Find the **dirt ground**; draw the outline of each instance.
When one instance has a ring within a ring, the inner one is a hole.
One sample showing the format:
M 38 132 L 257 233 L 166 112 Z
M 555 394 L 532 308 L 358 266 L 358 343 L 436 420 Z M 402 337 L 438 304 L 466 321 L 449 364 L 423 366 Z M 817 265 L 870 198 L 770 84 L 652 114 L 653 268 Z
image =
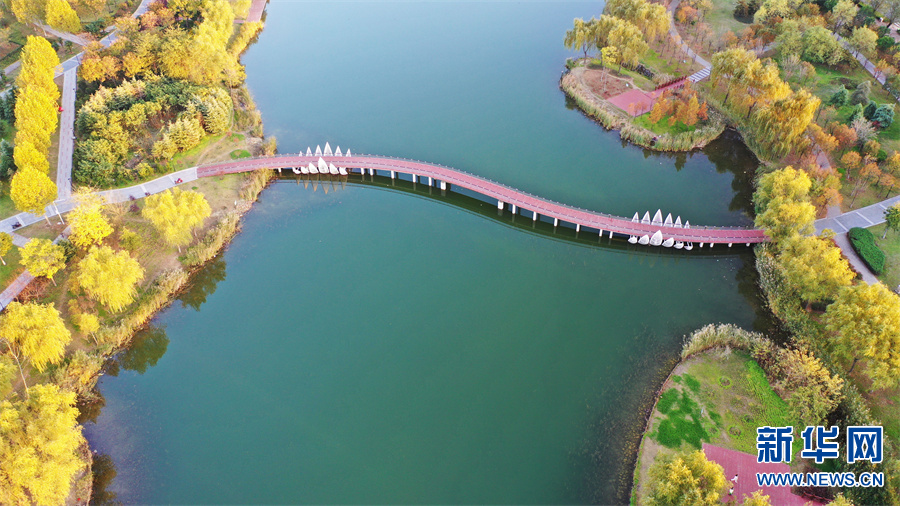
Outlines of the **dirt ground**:
M 618 77 L 612 75 L 607 71 L 596 69 L 585 69 L 582 79 L 594 94 L 601 98 L 606 99 L 631 90 L 635 88 L 631 80 Z

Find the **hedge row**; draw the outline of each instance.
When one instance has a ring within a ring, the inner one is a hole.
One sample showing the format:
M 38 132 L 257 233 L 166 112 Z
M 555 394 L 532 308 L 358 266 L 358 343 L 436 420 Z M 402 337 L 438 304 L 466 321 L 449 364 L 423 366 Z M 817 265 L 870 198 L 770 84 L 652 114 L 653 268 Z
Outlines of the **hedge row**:
M 875 274 L 880 274 L 883 272 L 885 260 L 885 254 L 875 243 L 875 236 L 868 230 L 863 228 L 855 227 L 850 230 L 848 235 L 852 244 L 853 248 Z

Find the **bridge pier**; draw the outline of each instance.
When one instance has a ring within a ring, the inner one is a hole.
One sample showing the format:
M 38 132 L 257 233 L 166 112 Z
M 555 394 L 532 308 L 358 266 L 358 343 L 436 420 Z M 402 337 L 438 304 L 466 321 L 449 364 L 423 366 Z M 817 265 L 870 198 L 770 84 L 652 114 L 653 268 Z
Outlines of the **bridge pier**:
M 535 210 L 533 213 L 533 221 L 537 221 L 539 217 L 539 215 Z
M 415 174 L 411 174 L 412 178 L 412 182 L 415 184 L 417 181 L 417 176 Z
M 702 241 L 700 244 L 700 248 L 703 248 L 704 247 L 704 243 Z
M 440 184 L 440 188 L 442 191 L 446 191 L 447 189 L 447 185 L 445 181 L 441 181 Z
M 613 232 L 611 229 L 609 232 L 609 238 L 612 239 L 613 237 Z
M 558 227 L 559 220 L 558 218 L 554 218 L 554 228 Z
M 502 201 L 498 200 L 497 209 L 502 211 L 504 208 L 504 204 Z
M 581 225 L 580 224 L 576 224 L 576 233 L 580 232 L 581 228 Z
M 428 179 L 428 185 L 431 186 L 433 185 L 433 182 L 432 177 L 429 176 Z
M 395 179 L 396 178 L 396 174 L 394 170 L 391 170 L 390 173 L 391 175 L 391 179 Z
M 602 229 L 598 229 L 598 234 L 601 239 L 603 235 L 603 231 Z
M 728 243 L 728 247 L 731 248 L 732 247 L 732 243 Z
M 517 211 L 517 208 L 515 204 L 513 204 L 511 210 L 512 214 L 515 215 Z

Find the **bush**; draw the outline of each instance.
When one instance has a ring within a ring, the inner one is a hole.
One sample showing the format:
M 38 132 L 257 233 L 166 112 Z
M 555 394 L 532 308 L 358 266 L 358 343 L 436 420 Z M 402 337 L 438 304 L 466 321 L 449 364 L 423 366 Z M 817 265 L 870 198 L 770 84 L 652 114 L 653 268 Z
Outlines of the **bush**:
M 875 244 L 875 237 L 869 230 L 857 227 L 855 227 L 850 230 L 848 235 L 854 250 L 858 253 L 863 260 L 875 274 L 881 274 L 884 268 L 885 258 L 884 252 Z

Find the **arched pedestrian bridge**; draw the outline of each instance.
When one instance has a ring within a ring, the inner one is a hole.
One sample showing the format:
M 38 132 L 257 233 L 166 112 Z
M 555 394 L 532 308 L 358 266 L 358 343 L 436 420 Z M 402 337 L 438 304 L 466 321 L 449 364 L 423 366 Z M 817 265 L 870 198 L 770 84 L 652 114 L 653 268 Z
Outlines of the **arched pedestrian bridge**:
M 263 169 L 290 169 L 299 174 L 322 174 L 339 177 L 352 173 L 390 176 L 395 179 L 400 174 L 410 175 L 412 181 L 438 186 L 444 191 L 453 186 L 461 187 L 496 201 L 499 209 L 509 208 L 514 214 L 525 211 L 533 220 L 544 219 L 553 221 L 554 226 L 564 223 L 572 224 L 577 231 L 590 231 L 594 233 L 625 236 L 632 243 L 691 248 L 695 245 L 711 247 L 715 244 L 750 244 L 768 241 L 767 237 L 762 230 L 733 227 L 716 227 L 694 226 L 671 220 L 671 215 L 664 221 L 659 212 L 651 219 L 647 213 L 641 219 L 637 214 L 631 219 L 614 216 L 569 206 L 538 197 L 473 174 L 436 164 L 406 159 L 367 155 L 342 154 L 338 148 L 334 153 L 327 144 L 324 153 L 318 147 L 316 153 L 275 155 L 269 157 L 249 158 L 197 167 L 197 177 L 207 177 Z

